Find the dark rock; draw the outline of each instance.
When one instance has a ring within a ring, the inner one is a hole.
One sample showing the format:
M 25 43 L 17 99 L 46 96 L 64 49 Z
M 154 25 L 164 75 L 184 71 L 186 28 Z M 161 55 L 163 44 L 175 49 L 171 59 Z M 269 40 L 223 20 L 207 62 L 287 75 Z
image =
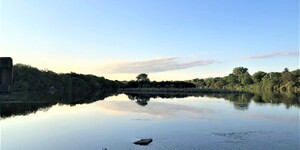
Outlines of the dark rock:
M 134 142 L 134 144 L 139 145 L 147 145 L 153 141 L 150 137 L 149 139 L 141 139 L 137 141 Z

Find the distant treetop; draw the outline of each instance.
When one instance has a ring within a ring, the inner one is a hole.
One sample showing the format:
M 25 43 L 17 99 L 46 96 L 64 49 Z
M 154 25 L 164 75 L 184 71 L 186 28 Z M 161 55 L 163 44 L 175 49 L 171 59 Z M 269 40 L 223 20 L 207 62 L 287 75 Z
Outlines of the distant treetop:
M 138 82 L 149 82 L 150 80 L 148 77 L 148 75 L 144 73 L 140 73 L 142 74 L 139 74 L 136 78 Z

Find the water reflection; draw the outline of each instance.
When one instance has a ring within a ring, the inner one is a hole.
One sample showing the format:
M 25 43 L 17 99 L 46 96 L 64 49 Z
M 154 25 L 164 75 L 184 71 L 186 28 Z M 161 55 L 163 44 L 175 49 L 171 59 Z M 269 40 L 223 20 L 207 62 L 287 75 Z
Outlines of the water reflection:
M 100 104 L 101 109 L 112 115 L 112 114 L 117 115 L 127 115 L 131 113 L 139 114 L 143 114 L 143 116 L 149 116 L 157 118 L 174 118 L 184 114 L 190 114 L 185 116 L 199 116 L 207 114 L 211 114 L 215 112 L 214 111 L 208 108 L 199 108 L 191 106 L 186 105 L 169 103 L 157 102 L 157 101 L 150 104 L 146 107 L 138 107 L 133 103 L 129 103 L 126 101 L 112 101 L 108 102 L 104 102 Z M 147 120 L 150 118 L 134 118 L 134 120 Z
M 88 93 L 81 92 L 49 93 L 34 92 L 22 93 L 14 93 L 10 95 L 0 95 L 1 111 L 1 119 L 13 116 L 30 114 L 42 109 L 42 110 L 47 111 L 47 109 L 57 104 L 63 104 L 71 106 L 78 104 L 91 103 L 99 100 L 103 100 L 107 97 L 112 95 L 116 95 L 121 94 L 114 91 L 96 91 L 98 92 Z M 288 110 L 291 106 L 300 107 L 299 102 L 300 102 L 299 95 L 293 94 L 285 94 L 285 95 L 277 93 L 266 92 L 264 93 L 259 93 L 255 94 L 251 93 L 197 93 L 132 93 L 125 93 L 129 99 L 136 102 L 139 106 L 146 107 L 151 99 L 161 98 L 166 99 L 181 98 L 190 97 L 188 96 L 197 97 L 222 98 L 229 101 L 233 104 L 234 108 L 238 110 L 247 110 L 249 106 L 250 102 L 254 102 L 258 104 L 271 104 L 275 105 L 284 104 Z M 113 103 L 106 106 L 116 110 L 122 111 L 123 109 L 117 105 L 113 106 Z M 122 107 L 133 111 L 137 111 L 138 108 L 133 106 Z M 149 110 L 153 107 L 157 110 L 164 104 L 155 104 L 155 106 L 152 106 Z M 195 111 L 191 108 L 179 108 L 181 109 Z M 177 106 L 171 106 L 175 108 L 179 106 Z M 172 115 L 170 113 L 166 115 Z
M 89 94 L 75 93 L 61 94 L 38 93 L 14 94 L 9 96 L 1 94 L 1 118 L 2 142 L 1 148 L 6 150 L 23 149 L 37 150 L 42 149 L 48 150 L 57 149 L 122 149 L 174 150 L 191 149 L 299 149 L 299 100 L 297 96 L 280 95 L 272 96 L 265 94 L 258 95 L 249 93 L 214 94 L 166 93 L 155 94 L 139 93 L 127 93 L 109 97 L 107 96 L 119 94 L 112 92 L 102 92 Z M 147 147 L 137 146 L 131 143 L 141 138 L 151 138 L 155 140 Z M 15 117 L 17 115 L 28 115 Z
M 115 94 L 117 93 L 114 91 L 97 91 L 92 93 L 78 92 L 51 93 L 43 92 L 29 92 L 15 93 L 8 95 L 0 95 L 1 113 L 1 119 L 7 118 L 8 117 L 22 115 L 26 115 L 32 113 L 34 113 L 39 110 L 43 110 L 46 111 L 46 110 L 54 105 L 58 104 L 62 104 L 72 106 L 74 106 L 78 104 L 86 104 L 94 102 L 100 100 L 104 100 L 105 98 Z
M 284 94 L 268 92 L 264 92 L 264 93 L 214 93 L 178 93 L 174 94 L 170 93 L 159 94 L 151 93 L 124 93 L 127 95 L 130 100 L 135 100 L 137 104 L 141 105 L 142 106 L 146 106 L 151 98 L 162 98 L 166 99 L 179 98 L 183 98 L 191 96 L 196 97 L 205 97 L 218 98 L 222 98 L 229 101 L 233 103 L 234 107 L 239 110 L 247 110 L 251 101 L 252 101 L 259 104 L 267 104 L 265 103 L 274 104 L 283 104 L 288 108 L 292 106 L 300 107 L 300 96 L 295 94 L 289 93 L 291 94 Z

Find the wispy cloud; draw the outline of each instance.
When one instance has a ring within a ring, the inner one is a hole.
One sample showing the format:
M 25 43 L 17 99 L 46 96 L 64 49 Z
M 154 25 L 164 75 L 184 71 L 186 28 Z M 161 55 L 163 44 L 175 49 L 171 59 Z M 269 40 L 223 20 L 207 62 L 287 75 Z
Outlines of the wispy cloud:
M 167 71 L 176 70 L 188 68 L 199 66 L 205 66 L 213 63 L 216 61 L 210 60 L 206 60 L 186 61 L 181 61 L 176 57 L 171 57 L 167 58 L 159 58 L 142 61 L 121 62 L 114 63 L 108 64 L 104 66 L 101 67 L 101 72 L 112 73 L 139 73 L 144 72 L 146 73 L 163 72 Z
M 268 54 L 254 55 L 246 57 L 246 59 L 261 59 L 270 58 L 279 57 L 283 57 L 298 56 L 299 58 L 299 51 L 278 51 L 280 52 L 276 51 L 278 52 L 266 53 Z

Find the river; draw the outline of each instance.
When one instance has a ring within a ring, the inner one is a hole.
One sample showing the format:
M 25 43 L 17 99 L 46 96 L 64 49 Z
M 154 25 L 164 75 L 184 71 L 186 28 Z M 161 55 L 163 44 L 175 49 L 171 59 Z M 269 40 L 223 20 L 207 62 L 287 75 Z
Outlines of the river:
M 200 95 L 176 94 L 151 95 L 134 93 L 126 94 L 108 94 L 104 96 L 88 100 L 77 100 L 73 102 L 68 99 L 55 101 L 43 96 L 32 98 L 19 99 L 15 97 L 1 96 L 1 150 L 100 150 L 104 149 L 113 150 L 183 150 L 254 149 L 284 149 L 295 150 L 299 149 L 299 97 L 287 98 L 279 98 L 242 94 L 204 94 Z M 152 138 L 153 142 L 146 146 L 133 145 L 133 142 L 142 138 Z

